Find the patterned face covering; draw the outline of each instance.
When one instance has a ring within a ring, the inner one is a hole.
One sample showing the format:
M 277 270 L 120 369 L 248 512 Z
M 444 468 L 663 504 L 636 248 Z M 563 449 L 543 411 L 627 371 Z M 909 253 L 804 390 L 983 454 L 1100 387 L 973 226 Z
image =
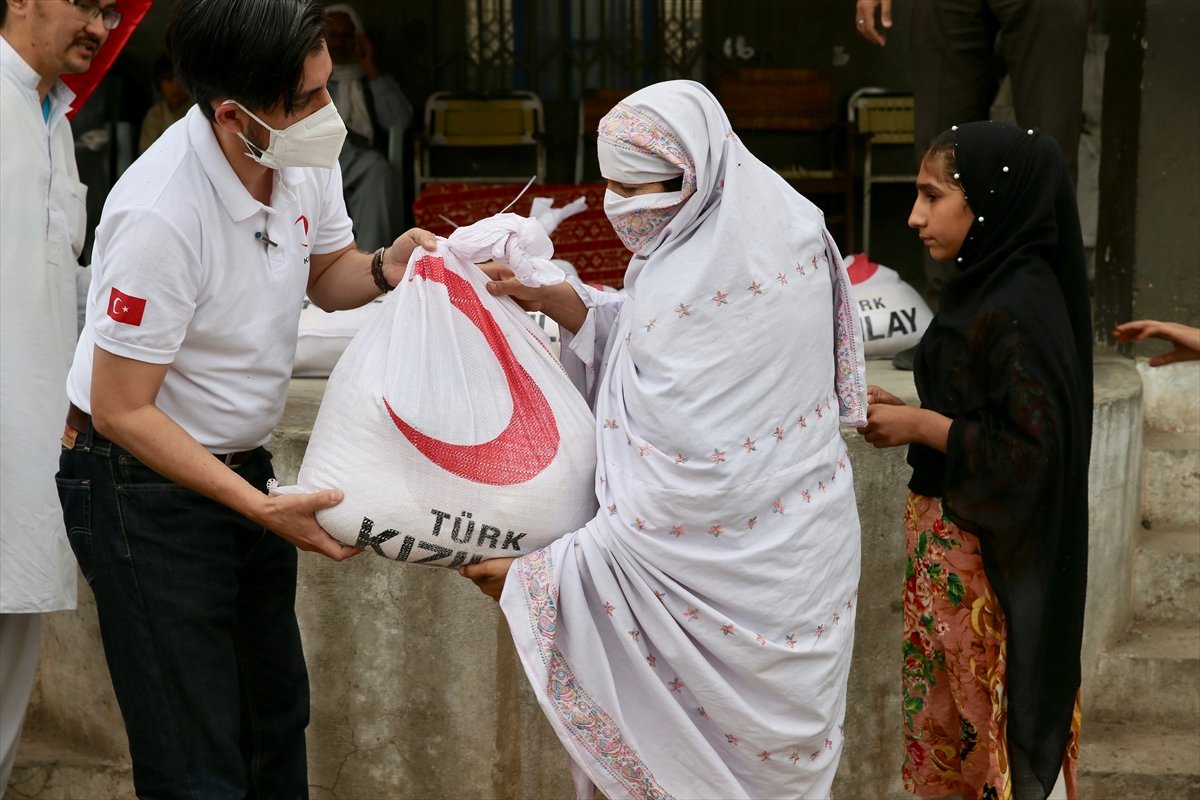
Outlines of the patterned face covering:
M 626 198 L 610 191 L 605 194 L 605 212 L 623 244 L 635 254 L 647 255 L 654 247 L 646 248 L 678 213 L 696 190 L 695 164 L 674 133 L 655 117 L 619 104 L 602 119 L 598 129 L 598 157 L 601 174 L 607 179 L 630 185 L 648 184 L 682 178 L 682 191 L 644 194 Z
M 611 190 L 606 190 L 604 202 L 605 212 L 618 236 L 626 248 L 635 253 L 648 241 L 658 234 L 675 215 L 684 201 L 683 192 L 663 192 L 624 197 Z

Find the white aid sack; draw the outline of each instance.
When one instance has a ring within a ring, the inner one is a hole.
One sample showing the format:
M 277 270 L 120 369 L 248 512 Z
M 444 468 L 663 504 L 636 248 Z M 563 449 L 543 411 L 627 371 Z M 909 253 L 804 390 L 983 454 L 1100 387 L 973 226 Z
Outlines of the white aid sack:
M 554 199 L 547 197 L 533 197 L 531 204 L 530 217 L 537 220 L 543 227 L 548 235 L 553 234 L 564 219 L 579 213 L 586 209 L 587 202 L 585 196 L 582 196 L 564 206 L 557 208 L 553 207 Z
M 530 230 L 519 223 L 491 218 L 440 241 L 436 254 L 416 249 L 403 280 L 354 338 L 330 376 L 296 486 L 281 491 L 343 490 L 344 501 L 317 514 L 318 521 L 335 539 L 401 562 L 453 567 L 494 557 L 521 556 L 583 525 L 595 514 L 594 473 L 596 463 L 594 417 L 580 393 L 569 381 L 539 327 L 511 299 L 491 297 L 486 290 L 487 277 L 474 265 L 484 248 L 492 257 L 512 259 L 514 271 L 527 283 L 561 281 L 561 270 L 530 251 Z M 541 239 L 549 240 L 534 221 Z
M 382 297 L 359 308 L 326 313 L 305 297 L 298 325 L 298 339 L 292 374 L 296 378 L 328 377 L 339 359 L 359 329 L 378 312 L 383 302 Z
M 902 279 L 895 270 L 871 261 L 863 254 L 856 254 L 844 260 L 852 284 L 851 291 L 859 311 L 864 337 L 865 354 L 869 358 L 888 358 L 918 343 L 933 317 L 932 312 L 918 291 Z

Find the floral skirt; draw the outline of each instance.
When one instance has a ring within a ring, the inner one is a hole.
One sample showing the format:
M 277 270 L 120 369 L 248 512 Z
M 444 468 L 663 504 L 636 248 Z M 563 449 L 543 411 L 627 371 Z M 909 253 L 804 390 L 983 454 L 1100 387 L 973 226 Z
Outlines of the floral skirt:
M 961 792 L 963 800 L 1012 798 L 1006 735 L 1007 704 L 1005 687 L 1006 635 L 1004 613 L 985 575 L 978 539 L 945 518 L 940 499 L 910 494 L 905 508 L 906 558 L 903 612 L 903 727 L 906 743 L 902 772 L 906 790 L 921 797 L 932 797 Z M 1068 797 L 1074 800 L 1081 708 L 1077 695 L 1071 735 L 1062 767 Z

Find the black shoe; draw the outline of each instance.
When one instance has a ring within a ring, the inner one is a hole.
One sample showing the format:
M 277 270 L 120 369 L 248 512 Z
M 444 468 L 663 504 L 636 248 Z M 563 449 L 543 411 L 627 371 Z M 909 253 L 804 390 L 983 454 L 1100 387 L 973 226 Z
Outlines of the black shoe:
M 915 345 L 895 354 L 892 359 L 892 364 L 895 369 L 906 371 L 912 371 L 914 367 L 914 361 L 919 345 Z

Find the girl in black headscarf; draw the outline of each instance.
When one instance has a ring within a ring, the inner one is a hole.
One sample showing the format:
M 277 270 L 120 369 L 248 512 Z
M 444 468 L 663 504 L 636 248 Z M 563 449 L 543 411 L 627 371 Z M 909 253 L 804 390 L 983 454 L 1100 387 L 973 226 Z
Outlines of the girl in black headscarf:
M 937 138 L 922 161 L 910 223 L 935 259 L 955 262 L 959 270 L 943 289 L 939 309 L 920 344 L 913 370 L 922 408 L 911 408 L 878 387 L 870 386 L 868 423 L 860 432 L 878 448 L 907 444 L 913 473 L 905 516 L 907 549 L 903 678 L 906 749 L 903 771 L 907 790 L 924 797 L 960 792 L 963 798 L 1046 798 L 1061 768 L 1072 799 L 1078 746 L 1080 666 L 1087 556 L 1087 482 L 1092 416 L 1092 338 L 1086 273 L 1074 191 L 1062 154 L 1051 138 L 1004 123 L 980 122 L 955 127 Z

